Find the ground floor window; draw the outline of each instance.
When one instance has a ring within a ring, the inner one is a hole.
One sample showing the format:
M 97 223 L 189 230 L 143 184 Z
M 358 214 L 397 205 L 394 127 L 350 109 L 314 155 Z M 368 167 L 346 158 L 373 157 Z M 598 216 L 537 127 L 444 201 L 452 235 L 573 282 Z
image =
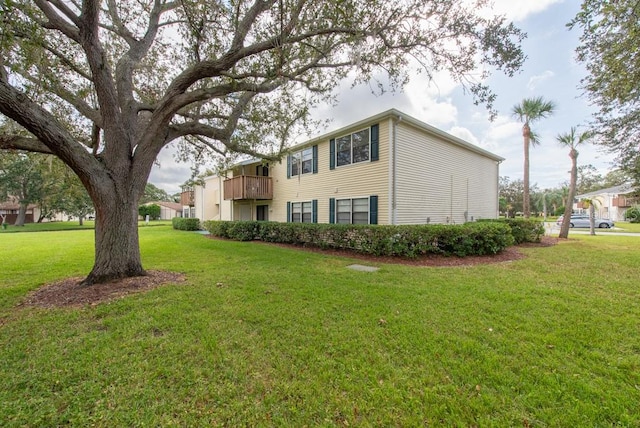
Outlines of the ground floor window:
M 287 202 L 287 222 L 317 223 L 317 200 L 313 199 L 315 200 L 310 201 L 292 202 Z
M 295 202 L 291 203 L 291 222 L 295 222 L 312 223 L 312 201 L 306 202 Z
M 353 199 L 340 199 L 336 201 L 336 222 L 346 224 L 369 224 L 369 198 L 355 198 Z
M 329 223 L 352 224 L 378 224 L 378 195 L 372 195 L 368 197 L 339 199 L 329 198 Z

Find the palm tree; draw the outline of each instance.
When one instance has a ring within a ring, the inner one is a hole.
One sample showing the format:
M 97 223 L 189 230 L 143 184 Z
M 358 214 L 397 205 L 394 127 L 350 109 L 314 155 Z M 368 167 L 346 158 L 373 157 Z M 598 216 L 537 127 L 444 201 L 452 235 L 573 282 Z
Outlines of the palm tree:
M 567 238 L 570 225 L 570 219 L 572 211 L 573 201 L 575 196 L 577 181 L 577 162 L 578 152 L 576 147 L 586 142 L 591 136 L 588 132 L 583 132 L 578 135 L 576 133 L 576 128 L 572 127 L 569 133 L 562 134 L 558 135 L 556 139 L 562 146 L 570 148 L 569 156 L 572 162 L 570 180 L 569 193 L 565 207 L 564 215 L 559 236 L 561 238 Z
M 531 123 L 543 118 L 550 116 L 555 110 L 555 103 L 551 101 L 546 101 L 541 97 L 535 98 L 526 98 L 512 108 L 512 113 L 523 123 L 522 132 L 524 143 L 524 179 L 523 210 L 525 219 L 530 217 L 529 175 L 529 146 L 539 144 L 539 139 L 535 133 L 531 130 Z
M 598 201 L 594 198 L 585 198 L 583 199 L 582 200 L 583 204 L 589 208 L 590 231 L 590 235 L 595 235 L 595 207 Z

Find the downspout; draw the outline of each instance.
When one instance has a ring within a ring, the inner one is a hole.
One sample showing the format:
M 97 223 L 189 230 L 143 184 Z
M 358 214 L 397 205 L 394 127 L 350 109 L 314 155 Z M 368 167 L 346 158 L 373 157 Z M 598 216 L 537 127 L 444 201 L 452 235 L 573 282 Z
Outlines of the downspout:
M 497 164 L 496 185 L 497 194 L 496 201 L 495 214 L 496 212 L 496 219 L 500 217 L 500 210 L 499 206 L 500 202 L 500 187 L 499 183 L 500 179 L 499 171 L 499 167 L 502 162 L 503 161 L 499 160 L 495 163 Z M 507 216 L 508 218 L 508 214 L 507 212 Z
M 453 208 L 454 190 L 453 191 L 454 184 L 454 179 L 453 175 L 451 175 L 450 186 L 450 223 L 455 224 L 454 218 L 453 215 Z
M 218 219 L 220 220 L 224 220 L 223 217 L 223 207 L 222 203 L 223 199 L 223 181 L 222 177 L 218 176 L 218 185 L 219 189 L 218 193 L 219 197 L 218 212 Z
M 201 186 L 201 214 L 200 218 L 203 222 L 205 220 L 204 215 L 205 206 L 204 193 L 204 188 L 206 184 L 207 183 L 203 181 L 202 185 Z
M 391 148 L 390 152 L 391 162 L 391 181 L 390 186 L 391 222 L 392 226 L 397 224 L 397 126 L 402 120 L 402 116 L 398 115 L 396 118 L 391 120 L 392 124 L 391 137 Z

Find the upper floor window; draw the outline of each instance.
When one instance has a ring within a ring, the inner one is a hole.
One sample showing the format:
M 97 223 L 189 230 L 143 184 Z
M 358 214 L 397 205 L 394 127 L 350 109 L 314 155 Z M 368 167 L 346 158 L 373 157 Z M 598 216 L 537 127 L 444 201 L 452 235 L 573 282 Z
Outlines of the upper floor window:
M 375 124 L 370 127 L 351 134 L 345 135 L 334 139 L 330 139 L 329 144 L 329 152 L 330 156 L 329 163 L 329 168 L 332 170 L 337 167 L 363 162 L 379 160 L 379 125 Z
M 313 146 L 308 148 L 307 148 L 289 155 L 288 160 L 288 177 L 317 172 L 317 146 Z
M 340 137 L 336 139 L 336 165 L 341 166 L 370 160 L 370 130 L 368 128 L 352 134 Z

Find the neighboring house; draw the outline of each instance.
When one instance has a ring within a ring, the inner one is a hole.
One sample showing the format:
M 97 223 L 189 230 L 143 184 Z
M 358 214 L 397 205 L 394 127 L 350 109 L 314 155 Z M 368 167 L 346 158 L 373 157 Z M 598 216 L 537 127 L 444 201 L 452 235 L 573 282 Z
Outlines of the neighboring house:
M 2 223 L 3 217 L 7 224 L 14 224 L 19 214 L 20 205 L 16 199 L 10 196 L 6 201 L 0 203 L 0 223 Z M 38 220 L 40 216 L 40 210 L 38 206 L 34 204 L 28 204 L 25 217 L 25 223 L 32 223 Z
M 582 202 L 583 199 L 591 199 L 595 201 L 594 207 L 596 217 L 610 219 L 614 221 L 624 221 L 626 210 L 631 207 L 640 203 L 640 198 L 633 195 L 634 188 L 628 184 L 621 185 L 599 190 L 576 196 L 574 204 L 574 212 L 581 213 L 588 213 L 588 205 Z
M 195 186 L 191 191 L 195 216 L 203 220 L 267 220 L 285 222 L 348 223 L 361 224 L 424 224 L 431 223 L 452 224 L 497 217 L 499 165 L 504 159 L 396 110 L 392 109 L 300 144 L 290 149 L 288 156 L 279 163 L 267 164 L 259 160 L 249 160 L 235 165 L 224 175 L 204 178 L 204 186 Z M 186 201 L 190 194 L 184 193 Z
M 154 204 L 160 206 L 160 220 L 170 220 L 176 217 L 182 217 L 183 211 L 183 207 L 181 203 L 170 202 L 162 201 L 155 201 L 142 204 L 146 206 Z

